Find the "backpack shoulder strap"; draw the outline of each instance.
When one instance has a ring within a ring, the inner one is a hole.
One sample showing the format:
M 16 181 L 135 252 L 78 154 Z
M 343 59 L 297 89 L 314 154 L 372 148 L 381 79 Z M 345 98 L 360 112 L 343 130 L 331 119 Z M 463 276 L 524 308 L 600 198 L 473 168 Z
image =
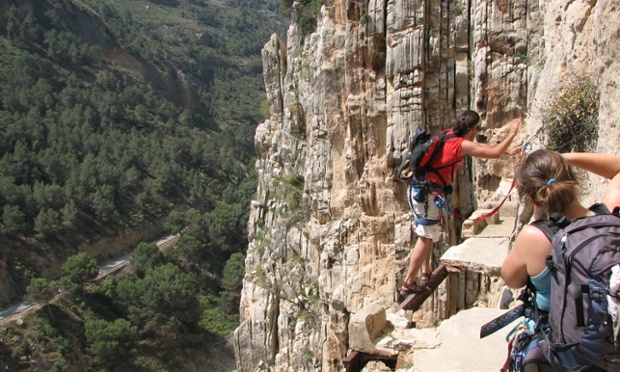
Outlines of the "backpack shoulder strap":
M 556 232 L 559 231 L 560 227 L 554 220 L 550 219 L 539 219 L 529 224 L 535 227 L 542 231 L 549 240 L 551 241 Z
M 442 132 L 440 135 L 440 136 L 444 142 L 450 139 L 455 138 L 458 136 L 454 133 L 447 134 L 449 133 L 446 132 Z
M 449 140 L 457 137 L 457 135 L 453 133 L 448 134 L 447 131 L 443 131 L 438 135 L 439 143 L 438 145 L 442 145 Z
M 600 203 L 596 203 L 592 205 L 588 208 L 588 209 L 598 215 L 612 214 L 611 213 L 610 211 L 605 204 Z M 616 210 L 615 208 L 614 211 Z
M 460 161 L 460 160 L 455 161 L 449 164 L 444 165 L 436 168 L 431 166 L 432 162 L 436 155 L 436 154 L 440 152 L 445 142 L 453 138 L 457 138 L 457 135 L 453 133 L 448 134 L 447 130 L 440 133 L 437 137 L 437 143 L 435 147 L 434 147 L 426 165 L 425 168 L 427 172 L 434 172 L 439 178 L 442 183 L 444 188 L 448 187 L 447 183 L 444 178 L 439 172 L 439 170 L 448 167 L 452 166 Z M 447 192 L 448 194 L 452 192 Z

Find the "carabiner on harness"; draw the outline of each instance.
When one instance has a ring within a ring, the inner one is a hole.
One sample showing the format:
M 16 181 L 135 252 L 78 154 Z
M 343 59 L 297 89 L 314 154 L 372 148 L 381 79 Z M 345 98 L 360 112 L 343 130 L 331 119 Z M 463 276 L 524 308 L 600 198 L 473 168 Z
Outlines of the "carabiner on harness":
M 435 197 L 435 204 L 437 207 L 438 208 L 444 208 L 446 204 L 445 198 L 438 194 L 436 194 Z
M 438 226 L 443 227 L 445 226 L 445 216 L 444 218 L 443 213 L 440 213 L 440 214 L 437 221 L 438 225 Z

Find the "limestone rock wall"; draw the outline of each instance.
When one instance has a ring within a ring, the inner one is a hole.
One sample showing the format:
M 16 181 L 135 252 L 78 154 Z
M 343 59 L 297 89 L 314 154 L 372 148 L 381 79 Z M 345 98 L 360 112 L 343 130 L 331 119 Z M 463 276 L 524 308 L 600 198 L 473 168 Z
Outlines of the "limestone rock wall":
M 342 370 L 348 347 L 347 320 L 366 304 L 375 303 L 390 307 L 406 270 L 409 252 L 415 240 L 406 199 L 406 185 L 397 179 L 395 172 L 418 124 L 436 133 L 450 126 L 461 109 L 475 109 L 484 118 L 478 141 L 493 144 L 505 138 L 508 120 L 525 114 L 527 127 L 514 143 L 530 140 L 537 146 L 541 140 L 537 130 L 543 124 L 535 110 L 563 83 L 565 74 L 587 69 L 601 89 L 601 130 L 611 134 L 600 137 L 599 150 L 616 152 L 618 133 L 614 100 L 619 94 L 617 82 L 619 34 L 617 1 L 449 0 L 325 0 L 314 33 L 302 35 L 294 11 L 286 45 L 274 35 L 263 50 L 264 77 L 271 110 L 269 118 L 257 128 L 255 139 L 258 156 L 259 185 L 248 225 L 250 238 L 241 307 L 241 323 L 234 337 L 238 371 L 269 370 Z M 472 160 L 462 167 L 455 181 L 456 191 L 450 199 L 451 207 L 466 215 L 483 203 L 492 202 L 501 179 L 512 177 L 517 158 L 505 157 L 494 161 Z M 416 316 L 419 323 L 431 324 L 474 304 L 491 286 L 489 278 L 473 274 L 464 274 L 448 279 Z M 435 245 L 434 258 L 459 240 L 461 223 L 449 216 L 443 241 Z M 592 188 L 593 196 L 603 188 L 600 181 Z

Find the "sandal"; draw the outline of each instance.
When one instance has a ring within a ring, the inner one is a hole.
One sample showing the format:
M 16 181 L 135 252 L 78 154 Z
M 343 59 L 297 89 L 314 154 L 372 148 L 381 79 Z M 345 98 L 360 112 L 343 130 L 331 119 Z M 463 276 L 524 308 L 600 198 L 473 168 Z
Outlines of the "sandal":
M 407 297 L 413 294 L 417 294 L 427 292 L 427 288 L 421 286 L 414 282 L 412 285 L 407 284 L 403 282 L 403 287 L 406 289 L 400 289 L 399 294 L 403 297 Z
M 426 288 L 428 285 L 428 284 L 432 277 L 432 274 L 430 273 L 421 273 L 420 278 L 420 287 Z

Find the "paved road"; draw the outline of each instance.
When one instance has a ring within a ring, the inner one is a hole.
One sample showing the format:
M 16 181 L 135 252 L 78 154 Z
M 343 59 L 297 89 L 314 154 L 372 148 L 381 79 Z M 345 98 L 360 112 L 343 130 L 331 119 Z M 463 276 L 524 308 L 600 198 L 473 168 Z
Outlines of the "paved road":
M 132 254 L 128 254 L 108 262 L 100 266 L 98 275 L 95 280 L 100 279 L 121 268 L 127 264 Z M 17 314 L 20 314 L 38 304 L 37 302 L 31 301 L 25 301 L 20 303 L 12 305 L 9 308 L 0 310 L 0 321 Z M 156 242 L 157 246 L 161 249 L 165 248 L 171 243 L 175 242 L 180 237 L 177 235 L 172 235 L 161 239 Z
M 129 260 L 130 256 L 131 257 L 131 253 L 121 257 L 107 263 L 101 266 L 100 266 L 98 275 L 95 280 L 101 279 L 113 271 L 122 266 L 125 266 Z
M 0 320 L 2 320 L 11 316 L 17 314 L 21 313 L 31 308 L 37 304 L 36 302 L 32 301 L 24 301 L 24 302 L 14 305 L 7 309 L 0 312 Z

